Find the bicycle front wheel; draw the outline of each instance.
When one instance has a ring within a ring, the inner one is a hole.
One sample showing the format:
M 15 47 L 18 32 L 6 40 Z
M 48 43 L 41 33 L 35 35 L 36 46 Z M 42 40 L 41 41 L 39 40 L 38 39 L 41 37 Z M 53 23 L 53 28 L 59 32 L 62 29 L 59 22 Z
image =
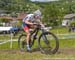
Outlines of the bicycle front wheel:
M 59 43 L 58 39 L 53 33 L 49 32 L 44 32 L 46 33 L 42 33 L 40 36 L 38 41 L 41 52 L 44 53 L 54 54 L 58 51 L 59 47 Z
M 18 46 L 21 51 L 25 51 L 26 49 L 26 44 L 27 46 L 26 41 L 26 36 L 27 35 L 23 34 L 19 36 L 18 41 Z

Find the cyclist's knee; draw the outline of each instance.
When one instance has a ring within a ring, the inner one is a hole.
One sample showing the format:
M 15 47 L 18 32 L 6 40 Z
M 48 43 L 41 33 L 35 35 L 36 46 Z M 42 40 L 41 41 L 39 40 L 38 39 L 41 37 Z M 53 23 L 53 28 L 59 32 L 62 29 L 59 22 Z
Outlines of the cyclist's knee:
M 30 36 L 30 32 L 26 32 L 27 36 Z
M 27 33 L 28 36 L 30 36 L 30 33 Z

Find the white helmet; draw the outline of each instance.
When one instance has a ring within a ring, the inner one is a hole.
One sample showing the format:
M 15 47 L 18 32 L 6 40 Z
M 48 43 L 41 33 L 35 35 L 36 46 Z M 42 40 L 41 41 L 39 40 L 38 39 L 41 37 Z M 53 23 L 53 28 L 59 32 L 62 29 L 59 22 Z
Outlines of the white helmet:
M 41 18 L 41 11 L 39 9 L 34 12 L 32 13 L 36 16 L 40 16 Z

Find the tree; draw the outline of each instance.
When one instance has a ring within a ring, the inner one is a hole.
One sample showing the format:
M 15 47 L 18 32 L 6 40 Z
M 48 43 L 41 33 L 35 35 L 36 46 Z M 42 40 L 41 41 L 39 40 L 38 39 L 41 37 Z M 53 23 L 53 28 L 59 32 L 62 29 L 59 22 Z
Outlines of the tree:
M 52 3 L 53 4 L 50 4 L 46 5 L 43 11 L 43 16 L 44 14 L 43 18 L 45 23 L 46 22 L 48 24 L 53 25 L 51 26 L 55 25 L 55 27 L 58 23 L 57 22 L 58 17 L 60 16 L 61 18 L 60 14 L 61 16 L 61 11 L 59 9 L 57 5 Z

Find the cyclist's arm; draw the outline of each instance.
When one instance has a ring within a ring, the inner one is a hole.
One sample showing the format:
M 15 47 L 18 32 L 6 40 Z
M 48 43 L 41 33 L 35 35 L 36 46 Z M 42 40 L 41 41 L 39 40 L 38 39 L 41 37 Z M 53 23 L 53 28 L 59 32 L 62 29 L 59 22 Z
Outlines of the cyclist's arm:
M 33 25 L 33 23 L 31 22 L 28 21 L 30 20 L 27 20 L 24 22 L 30 25 Z
M 38 20 L 39 24 L 43 27 L 45 27 L 44 24 L 40 21 L 42 20 Z

